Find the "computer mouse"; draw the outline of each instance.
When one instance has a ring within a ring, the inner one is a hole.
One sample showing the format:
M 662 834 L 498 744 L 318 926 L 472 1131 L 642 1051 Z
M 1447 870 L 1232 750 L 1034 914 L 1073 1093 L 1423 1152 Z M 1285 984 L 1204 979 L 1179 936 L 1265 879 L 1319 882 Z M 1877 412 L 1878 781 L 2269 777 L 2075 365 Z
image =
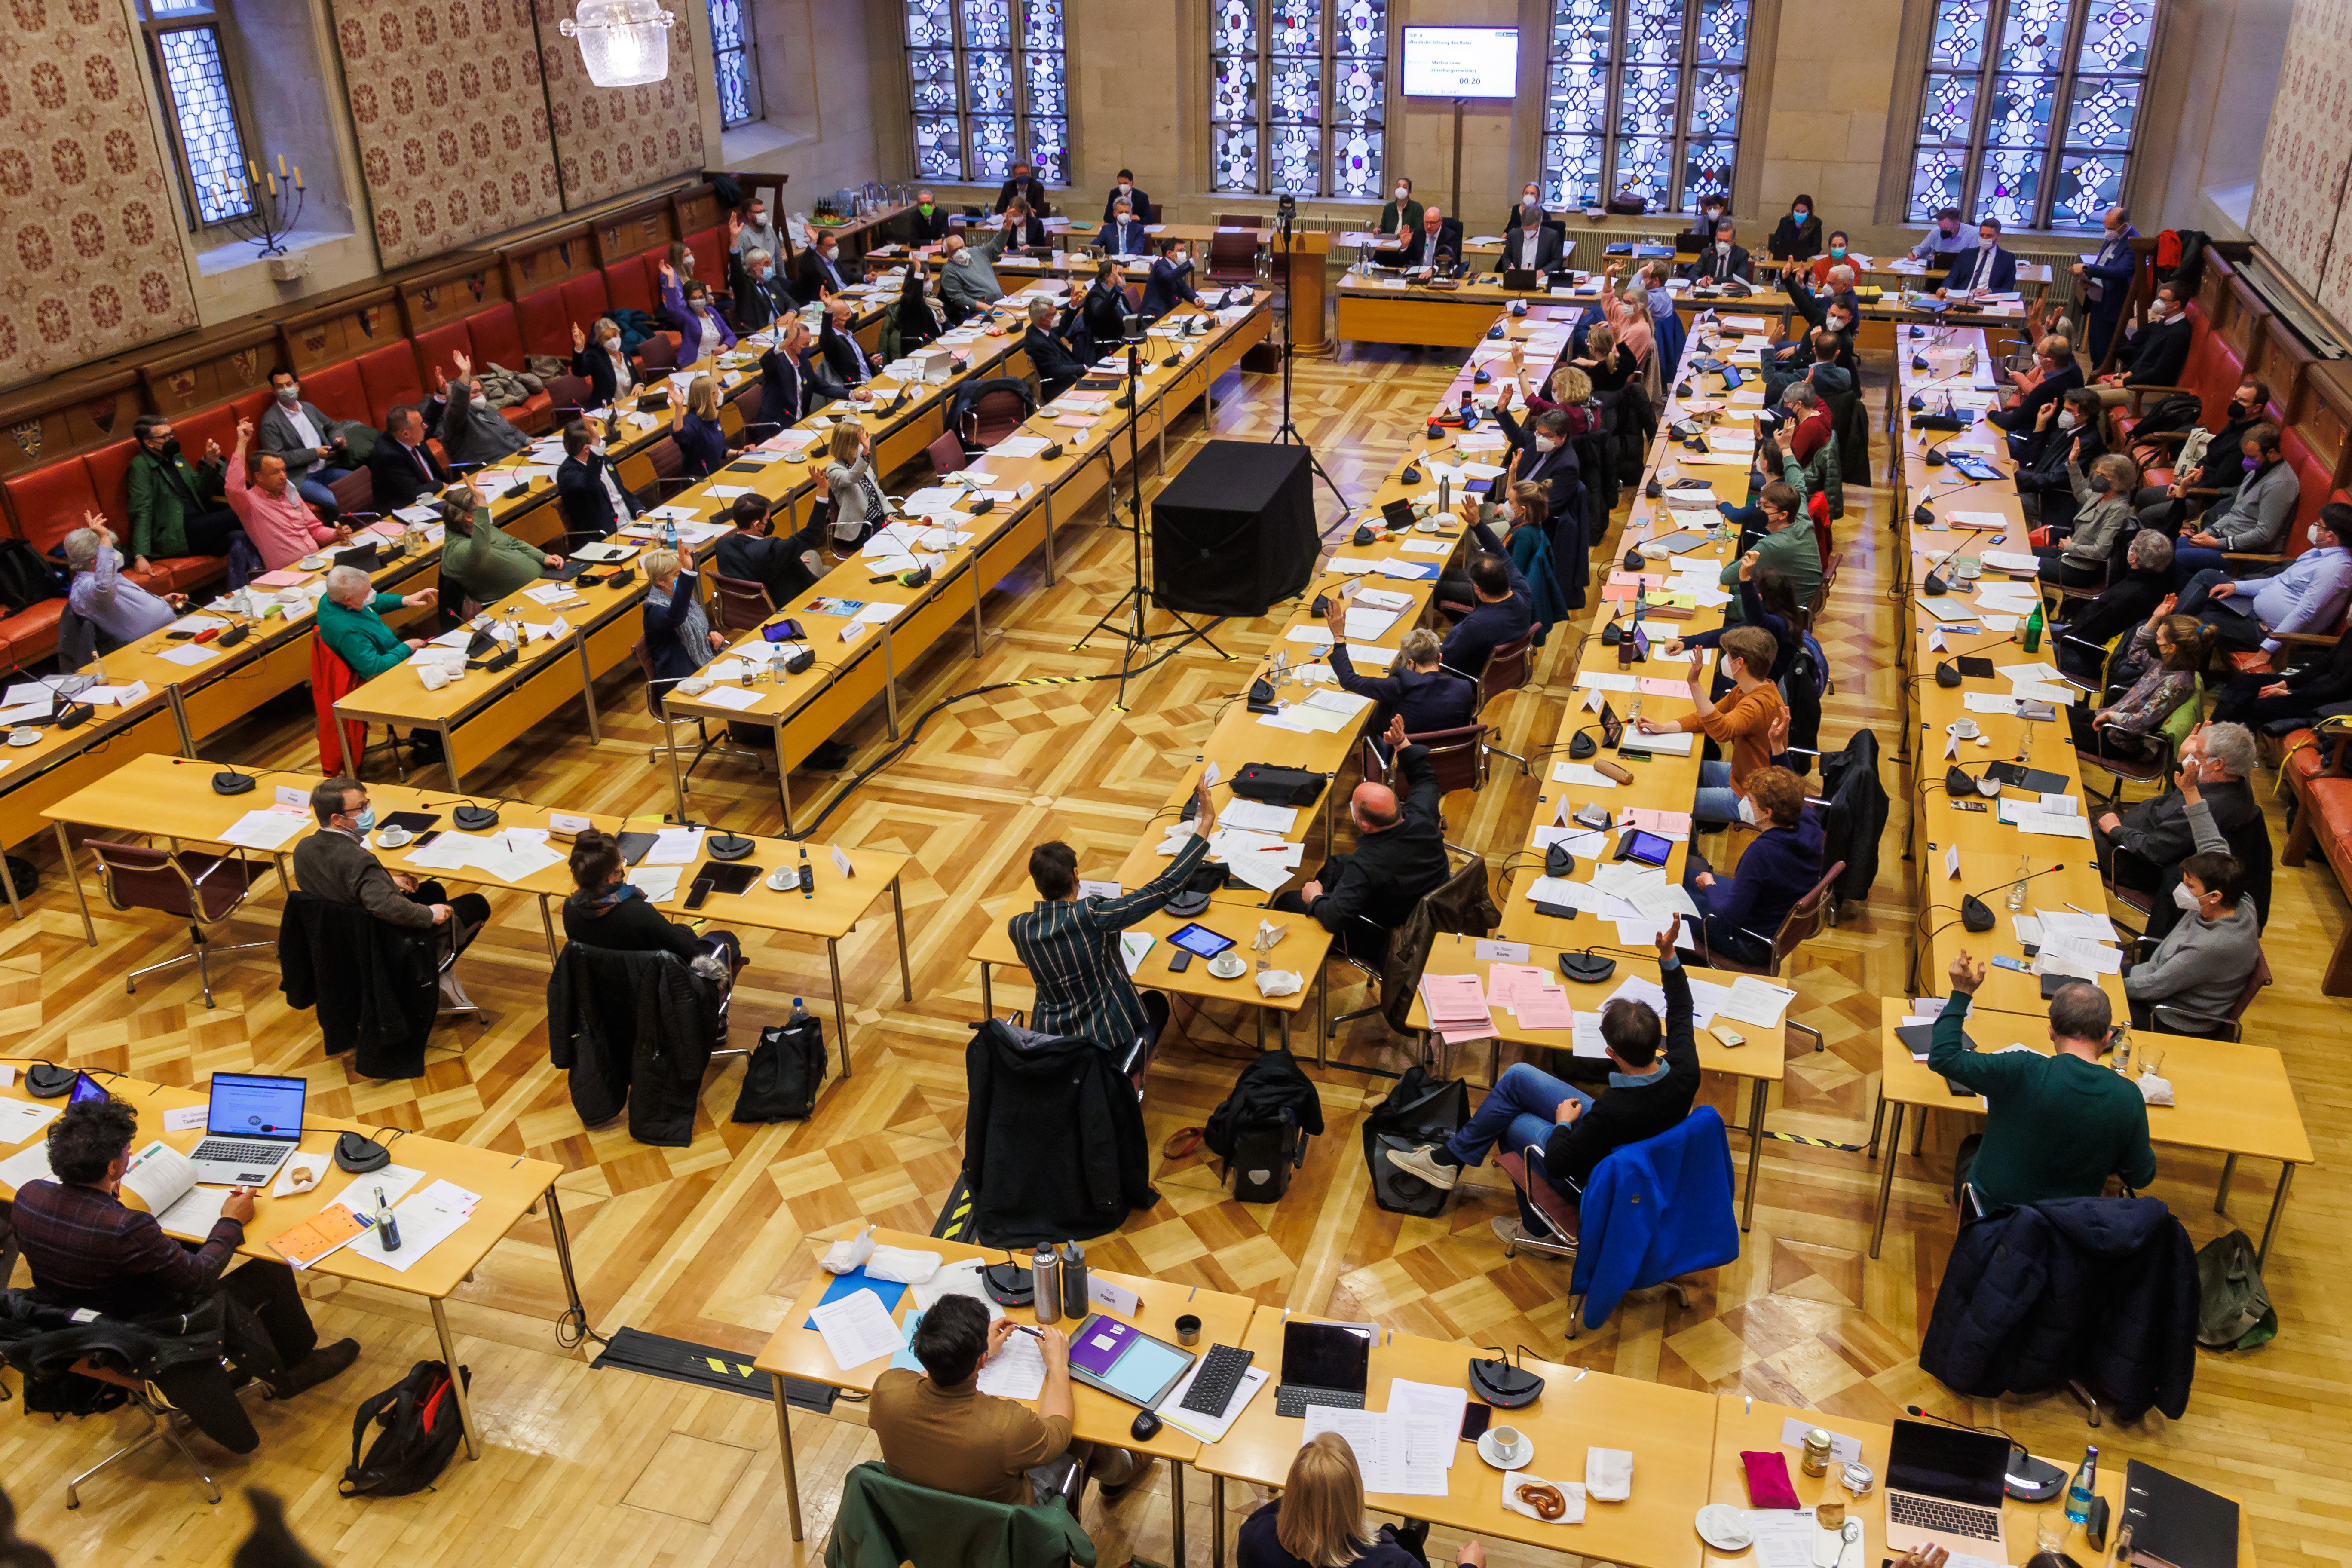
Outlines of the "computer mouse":
M 1150 1409 L 1140 1410 L 1130 1427 L 1130 1436 L 1138 1441 L 1149 1440 L 1159 1431 L 1162 1424 L 1160 1418 Z

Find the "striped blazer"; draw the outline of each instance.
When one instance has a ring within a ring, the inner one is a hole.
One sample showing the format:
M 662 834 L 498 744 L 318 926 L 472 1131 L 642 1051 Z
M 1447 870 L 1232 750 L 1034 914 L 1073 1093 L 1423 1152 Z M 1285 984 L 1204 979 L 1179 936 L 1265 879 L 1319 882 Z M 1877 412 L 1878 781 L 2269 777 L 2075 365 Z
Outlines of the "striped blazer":
M 1067 900 L 1039 900 L 1029 912 L 1011 918 L 1008 931 L 1021 961 L 1032 975 L 1036 993 L 1029 1026 L 1045 1035 L 1082 1037 L 1107 1049 L 1122 1050 L 1148 1027 L 1148 1016 L 1122 961 L 1118 941 L 1121 931 L 1157 911 L 1181 890 L 1184 880 L 1207 854 L 1207 838 L 1196 833 L 1177 854 L 1169 868 L 1150 882 L 1116 900 L 1091 897 Z

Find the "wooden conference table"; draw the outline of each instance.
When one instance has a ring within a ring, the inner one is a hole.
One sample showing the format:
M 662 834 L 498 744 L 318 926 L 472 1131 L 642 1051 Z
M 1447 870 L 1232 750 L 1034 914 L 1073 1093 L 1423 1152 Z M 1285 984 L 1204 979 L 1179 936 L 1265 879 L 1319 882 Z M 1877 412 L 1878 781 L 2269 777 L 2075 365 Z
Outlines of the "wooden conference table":
M 805 1325 L 834 1278 L 819 1269 L 803 1290 L 753 1363 L 771 1377 L 793 1541 L 803 1540 L 803 1522 L 785 1379 L 789 1377 L 868 1394 L 890 1363 L 882 1357 L 850 1369 L 837 1366 L 819 1332 Z M 1203 1449 L 1199 1440 L 1167 1424 L 1149 1440 L 1139 1441 L 1129 1433 L 1136 1407 L 1101 1391 L 1074 1382 L 1073 1440 L 1110 1446 L 1169 1461 L 1175 1563 L 1185 1562 L 1182 1465 L 1196 1460 Z M 1141 1302 L 1136 1314 L 1108 1313 L 1161 1338 L 1172 1338 L 1175 1317 L 1187 1312 L 1201 1318 L 1202 1350 L 1213 1343 L 1241 1344 L 1256 1305 L 1248 1298 L 1160 1280 L 1097 1270 L 1092 1275 L 1137 1293 Z M 1004 1260 L 1005 1250 L 877 1228 L 876 1244 L 939 1254 L 944 1262 Z M 1005 1308 L 1005 1315 L 1021 1324 L 1037 1321 L 1034 1306 Z M 914 1304 L 908 1290 L 892 1312 L 901 1326 Z
M 210 783 L 218 765 L 191 759 L 142 755 L 48 809 L 92 944 L 95 931 L 67 827 L 73 823 L 121 835 L 163 837 L 173 842 L 219 846 L 274 862 L 283 883 L 291 888 L 290 858 L 300 839 L 319 830 L 306 802 L 320 775 L 289 772 L 247 770 L 259 781 L 255 790 L 230 797 L 215 794 Z M 790 840 L 753 837 L 753 851 L 742 862 L 766 872 L 807 859 L 814 883 L 811 893 L 772 890 L 758 879 L 741 894 L 712 893 L 698 911 L 683 907 L 688 889 L 712 862 L 702 844 L 681 870 L 674 900 L 654 906 L 667 917 L 723 927 L 748 927 L 822 940 L 826 949 L 845 1079 L 850 1072 L 847 1024 L 837 946 L 887 892 L 892 901 L 903 992 L 913 1002 L 900 880 L 912 857 L 868 848 L 845 850 L 853 872 L 845 877 L 826 852 Z M 549 900 L 560 902 L 573 890 L 568 867 L 559 861 L 514 882 L 499 879 L 478 866 L 445 869 L 415 862 L 421 843 L 392 849 L 371 834 L 370 846 L 389 868 L 417 877 L 536 896 L 551 962 L 559 950 Z M 249 810 L 268 808 L 278 788 L 299 795 L 304 827 L 275 850 L 238 849 L 223 836 Z M 457 803 L 447 792 L 375 783 L 368 792 L 380 817 L 405 811 L 437 816 Z M 524 802 L 490 798 L 504 828 L 546 828 L 554 811 Z M 578 813 L 601 831 L 657 831 L 665 824 L 596 813 Z
M 556 1187 L 562 1165 L 412 1132 L 391 1142 L 394 1163 L 424 1173 L 412 1193 L 444 1179 L 480 1198 L 467 1221 L 402 1272 L 345 1247 L 317 1261 L 309 1272 L 425 1298 L 429 1305 L 442 1359 L 453 1370 L 461 1364 L 446 1311 L 446 1301 L 509 1231 L 544 1199 L 551 1237 L 569 1301 L 568 1314 L 586 1325 Z M 368 1177 L 346 1173 L 331 1161 L 313 1188 L 281 1197 L 256 1194 L 256 1213 L 237 1250 L 240 1257 L 281 1261 L 268 1241 L 311 1217 L 355 1187 L 364 1191 Z M 164 1112 L 207 1103 L 206 1092 L 101 1073 L 103 1087 L 141 1113 L 138 1149 L 157 1138 L 185 1155 L 205 1136 L 201 1125 L 180 1132 L 163 1130 Z M 300 1151 L 325 1154 L 343 1131 L 368 1137 L 386 1131 L 383 1126 L 305 1113 Z M 480 1458 L 480 1436 L 463 1378 L 451 1379 L 469 1458 Z M 20 1074 L 0 1099 L 32 1100 Z M 46 1130 L 17 1144 L 0 1146 L 12 1155 L 46 1136 Z M 143 1201 L 127 1188 L 121 1194 L 125 1206 L 145 1208 Z M 205 1233 L 170 1232 L 186 1241 L 203 1241 Z M 0 1183 L 0 1198 L 14 1200 L 16 1189 Z
M 2268 1047 L 2133 1030 L 2134 1047 L 2156 1044 L 2164 1053 L 2159 1076 L 2173 1084 L 2177 1104 L 2147 1108 L 2151 1142 L 2221 1152 L 2228 1157 L 2213 1206 L 2221 1213 L 2240 1155 L 2280 1160 L 2280 1178 L 2258 1247 L 2258 1263 L 2266 1258 L 2288 1195 L 2294 1169 L 2315 1159 L 2281 1053 Z M 1941 1109 L 1981 1115 L 1983 1101 L 1973 1094 L 1954 1097 L 1948 1085 L 1897 1039 L 1895 1030 L 1909 1008 L 1903 998 L 1882 998 L 1881 1107 L 1873 1129 L 1873 1151 L 1877 1148 L 1880 1119 L 1889 1122 L 1870 1254 L 1876 1258 L 1886 1222 L 1906 1107 L 1916 1107 L 1923 1127 L 1928 1113 Z M 1997 1051 L 2015 1042 L 2049 1055 L 2047 1014 L 1972 1008 L 1965 1028 L 1982 1051 Z

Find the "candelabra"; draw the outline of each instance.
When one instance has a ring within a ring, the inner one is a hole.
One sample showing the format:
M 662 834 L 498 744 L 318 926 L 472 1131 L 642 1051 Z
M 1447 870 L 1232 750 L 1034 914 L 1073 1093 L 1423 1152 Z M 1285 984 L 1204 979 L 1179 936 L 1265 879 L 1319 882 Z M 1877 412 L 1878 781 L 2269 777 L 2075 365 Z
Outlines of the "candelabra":
M 243 203 L 246 210 L 224 221 L 235 236 L 256 245 L 259 256 L 287 255 L 286 240 L 298 226 L 305 198 L 305 184 L 299 165 L 293 166 L 289 174 L 286 158 L 279 156 L 275 172 L 260 169 L 248 160 L 244 175 L 230 173 L 216 179 L 211 188 L 224 208 Z M 289 213 L 280 181 L 290 179 L 292 201 Z

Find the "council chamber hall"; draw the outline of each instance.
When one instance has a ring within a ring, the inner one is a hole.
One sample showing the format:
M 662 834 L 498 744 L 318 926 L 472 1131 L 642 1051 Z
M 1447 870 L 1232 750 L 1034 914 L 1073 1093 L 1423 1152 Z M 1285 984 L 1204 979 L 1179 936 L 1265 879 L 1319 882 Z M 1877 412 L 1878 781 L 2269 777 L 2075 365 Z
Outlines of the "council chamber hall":
M 0 21 L 0 1564 L 812 1564 L 866 1568 L 2321 1568 L 2352 1556 L 2343 1136 L 2352 973 L 2352 296 L 2347 0 L 25 0 Z

